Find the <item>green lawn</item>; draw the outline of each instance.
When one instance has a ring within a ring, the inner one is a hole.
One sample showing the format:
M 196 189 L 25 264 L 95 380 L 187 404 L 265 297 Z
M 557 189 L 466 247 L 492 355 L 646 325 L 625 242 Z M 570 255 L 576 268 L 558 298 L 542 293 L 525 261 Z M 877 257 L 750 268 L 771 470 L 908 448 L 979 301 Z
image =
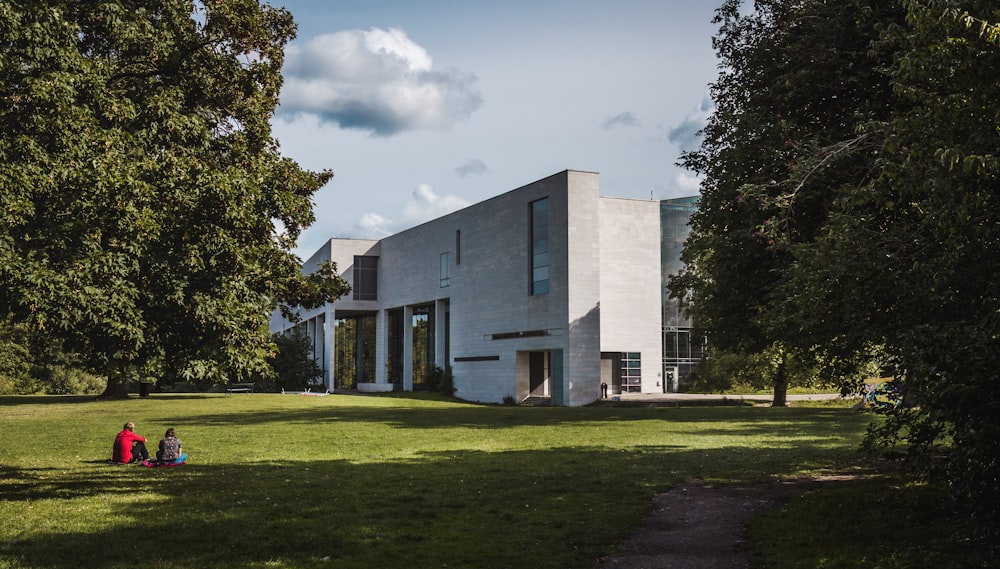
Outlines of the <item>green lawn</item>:
M 840 407 L 628 407 L 605 404 L 582 408 L 476 406 L 428 396 L 175 395 L 101 403 L 88 398 L 0 397 L 0 568 L 99 568 L 132 567 L 163 568 L 301 568 L 588 568 L 634 529 L 649 511 L 652 496 L 693 477 L 715 482 L 747 481 L 861 469 L 865 460 L 856 451 L 870 416 Z M 106 465 L 114 435 L 130 419 L 154 447 L 167 427 L 175 427 L 190 457 L 188 465 L 169 469 Z

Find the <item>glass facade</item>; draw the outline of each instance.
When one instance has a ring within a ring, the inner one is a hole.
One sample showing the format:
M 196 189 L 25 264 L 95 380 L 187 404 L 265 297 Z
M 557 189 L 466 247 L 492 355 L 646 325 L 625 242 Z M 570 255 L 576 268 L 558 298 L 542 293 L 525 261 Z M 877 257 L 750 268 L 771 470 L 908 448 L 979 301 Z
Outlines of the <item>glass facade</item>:
M 670 298 L 667 284 L 670 276 L 678 274 L 683 268 L 681 254 L 684 243 L 690 232 L 689 218 L 697 208 L 698 196 L 660 201 L 660 205 L 662 306 L 663 377 L 668 378 L 670 373 L 676 373 L 676 380 L 683 380 L 700 360 L 704 346 L 704 339 L 692 337 L 692 322 L 682 314 L 678 301 Z

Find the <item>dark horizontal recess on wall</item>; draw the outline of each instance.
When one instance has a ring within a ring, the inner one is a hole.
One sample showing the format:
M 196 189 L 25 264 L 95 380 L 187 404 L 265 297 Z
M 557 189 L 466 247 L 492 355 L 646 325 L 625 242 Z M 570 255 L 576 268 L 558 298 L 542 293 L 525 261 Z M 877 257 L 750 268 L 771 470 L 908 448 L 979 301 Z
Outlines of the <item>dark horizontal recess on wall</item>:
M 488 339 L 492 340 L 513 339 L 517 338 L 538 337 L 550 336 L 551 332 L 548 330 L 528 330 L 530 331 L 525 331 L 502 333 L 495 333 L 487 336 Z
M 487 361 L 499 361 L 500 358 L 499 355 L 491 355 L 487 356 L 477 356 L 455 357 L 454 360 L 456 362 L 464 362 Z

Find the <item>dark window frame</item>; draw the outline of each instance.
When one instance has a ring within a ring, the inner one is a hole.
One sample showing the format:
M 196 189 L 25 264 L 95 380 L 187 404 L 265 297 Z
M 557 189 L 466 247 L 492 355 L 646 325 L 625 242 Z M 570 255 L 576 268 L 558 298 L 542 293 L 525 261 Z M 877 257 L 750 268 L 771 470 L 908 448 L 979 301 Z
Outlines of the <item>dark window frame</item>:
M 352 296 L 353 300 L 378 300 L 378 256 L 354 256 Z
M 550 293 L 550 219 L 551 203 L 548 196 L 529 202 L 529 272 L 530 276 L 529 285 L 529 294 L 533 296 Z

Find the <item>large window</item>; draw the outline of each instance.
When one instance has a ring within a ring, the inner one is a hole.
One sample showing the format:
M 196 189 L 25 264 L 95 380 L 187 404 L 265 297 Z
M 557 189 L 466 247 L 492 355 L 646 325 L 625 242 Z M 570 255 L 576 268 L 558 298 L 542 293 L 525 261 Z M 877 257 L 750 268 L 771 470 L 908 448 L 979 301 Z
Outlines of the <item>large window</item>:
M 641 382 L 641 354 L 636 352 L 629 352 L 625 353 L 621 353 L 620 366 L 621 392 L 640 392 L 642 387 Z
M 663 332 L 663 353 L 665 361 L 677 363 L 677 361 L 696 362 L 702 358 L 705 345 L 705 337 L 692 336 L 690 328 L 666 327 Z
M 549 268 L 550 264 L 549 231 L 549 198 L 532 201 L 530 211 L 531 233 L 530 237 L 531 273 L 531 286 L 530 291 L 532 295 L 547 294 L 549 290 Z
M 374 315 L 367 314 L 354 316 L 336 318 L 334 328 L 336 352 L 335 359 L 334 381 L 337 388 L 355 388 L 359 382 L 375 382 L 376 319 Z
M 377 275 L 378 277 L 377 267 L 378 257 L 372 256 L 354 256 L 354 265 L 353 300 L 377 300 Z

